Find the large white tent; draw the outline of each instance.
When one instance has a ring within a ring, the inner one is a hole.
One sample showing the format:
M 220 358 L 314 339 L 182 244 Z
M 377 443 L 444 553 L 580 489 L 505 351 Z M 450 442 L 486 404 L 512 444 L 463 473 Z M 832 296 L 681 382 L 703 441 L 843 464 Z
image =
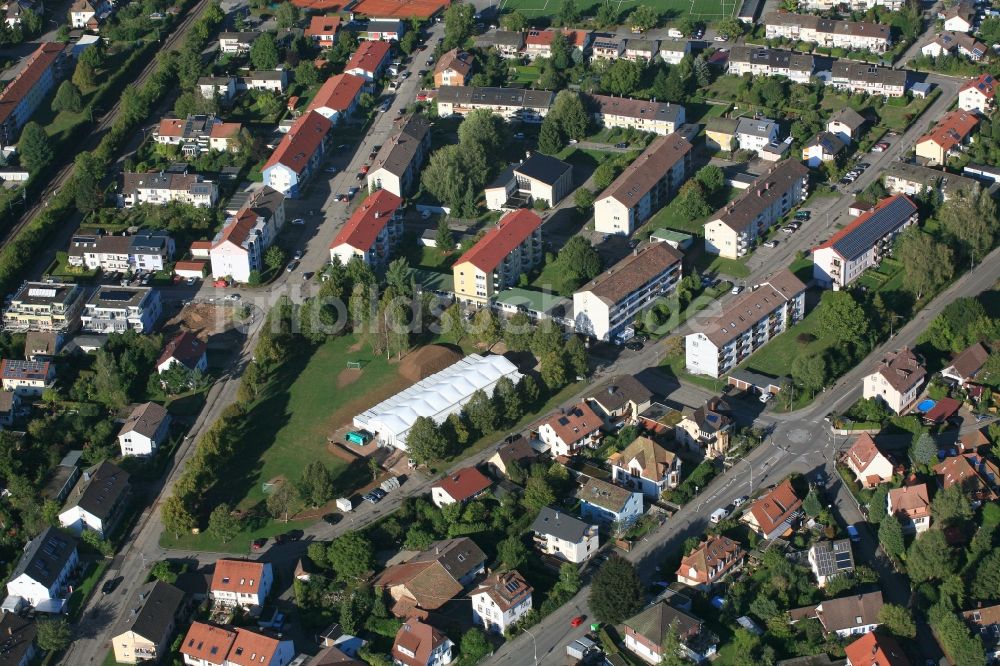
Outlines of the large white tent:
M 471 354 L 460 361 L 424 379 L 401 392 L 358 415 L 353 420 L 354 426 L 374 433 L 379 443 L 406 450 L 406 435 L 418 417 L 428 417 L 440 424 L 451 414 L 458 412 L 477 390 L 482 390 L 491 397 L 496 384 L 502 377 L 507 377 L 517 385 L 522 376 L 515 365 L 503 356 L 496 355 L 484 356 Z

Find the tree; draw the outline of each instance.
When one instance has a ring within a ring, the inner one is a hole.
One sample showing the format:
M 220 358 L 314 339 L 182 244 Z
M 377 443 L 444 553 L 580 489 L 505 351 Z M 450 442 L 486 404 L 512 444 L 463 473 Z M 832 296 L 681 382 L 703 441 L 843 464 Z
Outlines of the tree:
M 578 93 L 562 89 L 557 95 L 549 112 L 546 116 L 546 120 L 555 123 L 558 128 L 563 139 L 573 139 L 580 140 L 585 139 L 590 122 L 590 118 L 582 99 Z
M 507 143 L 507 128 L 503 119 L 499 116 L 486 109 L 479 109 L 473 111 L 466 116 L 459 126 L 458 130 L 459 142 L 463 148 L 470 148 L 474 145 L 478 145 L 486 155 L 492 155 Z
M 474 627 L 466 631 L 461 640 L 460 647 L 460 653 L 463 663 L 475 664 L 494 652 L 481 629 Z
M 681 656 L 681 644 L 676 623 L 671 623 L 669 626 L 661 644 L 661 659 L 658 666 L 686 666 L 690 663 Z
M 649 5 L 639 5 L 636 9 L 632 11 L 627 20 L 629 27 L 635 30 L 644 31 L 655 28 L 659 21 L 659 15 L 653 7 Z
M 94 67 L 83 60 L 82 55 L 76 66 L 71 81 L 80 89 L 92 89 L 96 84 L 96 72 Z M 87 49 L 88 52 L 94 47 Z
M 547 117 L 542 123 L 539 131 L 538 146 L 538 150 L 542 153 L 550 155 L 554 155 L 560 152 L 565 146 L 565 140 L 556 121 L 552 120 Z
M 904 266 L 906 287 L 919 299 L 927 292 L 934 291 L 946 283 L 954 273 L 954 263 L 952 250 L 945 244 L 936 242 L 931 236 L 914 225 L 902 233 L 897 244 L 897 256 Z
M 588 373 L 589 366 L 587 350 L 579 337 L 573 334 L 567 342 L 565 348 L 565 357 L 570 370 L 575 377 L 585 377 Z
M 504 30 L 515 32 L 526 32 L 529 27 L 529 23 L 527 19 L 521 12 L 515 10 L 501 17 L 500 22 Z
M 474 7 L 470 4 L 452 4 L 446 11 L 444 17 L 445 27 L 442 48 L 446 51 L 463 46 L 469 37 L 474 34 Z
M 172 584 L 176 582 L 178 575 L 173 569 L 170 563 L 164 559 L 155 563 L 151 569 L 150 575 L 155 579 L 168 584 Z
M 611 624 L 618 624 L 638 612 L 642 607 L 642 589 L 640 580 L 633 565 L 628 561 L 616 555 L 612 555 L 601 567 L 592 580 L 589 604 L 597 620 Z
M 717 166 L 709 164 L 699 169 L 695 176 L 696 180 L 702 185 L 707 196 L 710 196 L 721 191 L 725 186 L 725 175 L 721 168 Z
M 587 239 L 581 236 L 574 236 L 561 247 L 557 261 L 560 265 L 560 271 L 565 277 L 564 284 L 575 288 L 599 275 L 602 269 L 602 264 L 600 256 L 596 249 Z
M 878 621 L 882 627 L 894 635 L 899 638 L 915 638 L 916 634 L 916 627 L 911 612 L 905 607 L 894 604 L 887 603 L 882 606 L 878 613 Z
M 36 641 L 39 647 L 47 652 L 59 652 L 66 649 L 72 641 L 72 631 L 65 617 L 50 617 L 37 620 L 36 625 L 37 630 Z
M 313 62 L 308 60 L 303 60 L 295 67 L 295 81 L 300 84 L 307 87 L 311 87 L 320 83 L 321 78 L 320 73 Z
M 283 250 L 276 245 L 273 245 L 267 249 L 264 256 L 264 262 L 268 269 L 272 271 L 278 271 L 285 264 L 285 254 Z
M 677 211 L 685 220 L 690 221 L 703 217 L 713 212 L 707 201 L 704 189 L 698 180 L 692 179 L 684 183 L 679 190 L 674 204 L 677 206 Z
M 506 377 L 502 377 L 495 386 L 493 398 L 500 416 L 500 420 L 510 423 L 515 423 L 523 414 L 523 404 L 520 393 L 512 381 Z
M 531 323 L 526 313 L 518 311 L 515 315 L 506 321 L 503 333 L 503 339 L 508 350 L 515 353 L 527 351 L 531 347 L 532 331 Z
M 627 95 L 635 91 L 640 82 L 642 72 L 641 67 L 638 63 L 628 60 L 620 59 L 614 61 L 605 71 L 600 80 L 602 88 L 613 94 Z
M 820 323 L 824 332 L 837 342 L 857 342 L 866 338 L 868 331 L 868 318 L 862 307 L 855 299 L 851 291 L 826 291 L 822 294 L 820 306 Z
M 448 253 L 455 249 L 455 245 L 454 238 L 447 221 L 447 217 L 443 216 L 438 221 L 435 238 L 435 244 L 438 250 L 443 253 Z
M 910 456 L 913 461 L 919 464 L 927 465 L 931 463 L 936 459 L 938 450 L 937 444 L 928 433 L 924 432 L 915 437 L 911 450 Z
M 403 257 L 395 258 L 389 265 L 385 277 L 387 288 L 392 290 L 395 295 L 408 297 L 412 295 L 412 271 L 407 260 Z
M 474 318 L 472 332 L 478 342 L 488 350 L 501 339 L 501 332 L 500 325 L 496 317 L 490 308 L 483 308 L 478 310 Z
M 815 519 L 823 510 L 822 503 L 814 488 L 810 490 L 802 504 L 803 511 L 810 517 Z
M 827 371 L 826 362 L 823 356 L 819 354 L 813 354 L 808 356 L 800 355 L 793 360 L 790 370 L 793 378 L 803 389 L 812 395 L 824 385 Z
M 54 157 L 53 149 L 50 144 L 48 135 L 42 126 L 36 122 L 30 121 L 24 127 L 17 146 L 22 165 L 32 173 L 36 173 L 49 165 Z
M 907 571 L 912 581 L 917 583 L 940 578 L 949 572 L 954 570 L 954 554 L 947 542 L 943 530 L 933 529 L 918 535 L 907 552 Z
M 492 432 L 496 429 L 498 421 L 498 415 L 496 407 L 486 394 L 481 389 L 474 392 L 470 397 L 463 409 L 471 425 L 482 434 L 488 434 Z
M 315 460 L 308 463 L 304 469 L 298 485 L 298 493 L 302 500 L 314 507 L 322 506 L 332 499 L 334 495 L 334 479 L 329 469 L 320 460 Z
M 529 554 L 527 549 L 521 539 L 517 536 L 510 536 L 497 544 L 497 557 L 502 567 L 506 570 L 516 569 L 526 562 Z
M 696 28 L 695 20 L 688 16 L 683 16 L 675 25 L 676 29 L 680 31 L 685 37 L 691 36 L 694 32 Z
M 241 521 L 228 504 L 224 503 L 215 507 L 209 516 L 208 527 L 209 531 L 217 537 L 224 543 L 228 543 L 240 532 L 241 526 Z
M 290 2 L 286 1 L 278 5 L 274 12 L 274 16 L 276 20 L 278 27 L 284 29 L 290 28 L 297 24 L 300 19 L 300 13 L 298 8 Z
M 995 550 L 983 558 L 976 567 L 970 587 L 970 591 L 975 600 L 990 601 L 1000 599 L 1000 551 Z
M 890 489 L 888 484 L 881 482 L 874 490 L 868 505 L 868 518 L 871 523 L 879 524 L 886 515 L 887 509 L 887 497 Z
M 167 498 L 162 507 L 161 512 L 161 519 L 167 532 L 172 533 L 175 539 L 179 539 L 182 534 L 187 533 L 196 527 L 197 523 L 194 517 L 185 505 L 182 498 L 175 494 Z
M 893 557 L 901 557 L 905 550 L 905 544 L 904 537 L 901 525 L 895 515 L 889 514 L 881 521 L 878 532 L 879 541 L 886 553 Z
M 960 191 L 943 203 L 938 213 L 944 231 L 963 249 L 961 254 L 977 263 L 992 247 L 995 241 L 998 227 L 997 207 L 988 192 L 981 188 Z
M 298 499 L 298 495 L 293 484 L 286 481 L 277 485 L 268 496 L 266 500 L 266 507 L 271 516 L 277 519 L 282 519 L 287 523 L 290 509 Z
M 594 206 L 595 198 L 595 193 L 586 187 L 581 187 L 576 192 L 574 196 L 574 203 L 580 213 L 585 213 Z
M 973 511 L 968 499 L 964 495 L 961 484 L 954 484 L 936 493 L 931 505 L 932 516 L 934 524 L 938 526 L 949 527 L 955 526 L 962 527 L 968 524 L 973 519 Z
M 368 538 L 361 532 L 354 530 L 334 539 L 327 550 L 327 559 L 330 565 L 341 579 L 357 579 L 374 568 L 374 547 Z
M 540 511 L 542 508 L 551 504 L 555 501 L 555 494 L 547 480 L 542 476 L 532 476 L 528 480 L 525 486 L 525 492 L 522 500 L 525 506 L 534 512 Z
M 560 25 L 565 26 L 569 26 L 578 23 L 581 19 L 581 11 L 574 0 L 563 0 L 557 14 L 557 20 Z
M 262 32 L 254 41 L 251 47 L 249 56 L 252 66 L 258 70 L 272 70 L 276 68 L 280 61 L 277 43 L 273 33 L 269 32 Z
M 414 422 L 407 436 L 407 448 L 411 458 L 419 464 L 427 463 L 443 458 L 448 452 L 448 443 L 435 422 L 428 417 L 420 416 Z
M 716 23 L 716 30 L 719 34 L 731 39 L 735 39 L 743 35 L 743 24 L 737 19 L 733 17 L 726 17 Z
M 52 102 L 52 108 L 57 111 L 64 111 L 76 113 L 80 111 L 82 107 L 82 97 L 79 88 L 70 81 L 62 81 Z
M 543 382 L 550 391 L 554 392 L 566 385 L 569 381 L 565 357 L 561 352 L 553 351 L 544 355 L 541 360 L 540 375 Z

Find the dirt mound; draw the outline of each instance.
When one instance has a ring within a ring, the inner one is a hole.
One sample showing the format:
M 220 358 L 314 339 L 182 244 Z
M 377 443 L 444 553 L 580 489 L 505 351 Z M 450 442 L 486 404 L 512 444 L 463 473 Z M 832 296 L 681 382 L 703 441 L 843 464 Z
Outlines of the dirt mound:
M 461 360 L 464 356 L 461 352 L 451 348 L 439 345 L 428 345 L 412 352 L 402 359 L 398 368 L 399 375 L 411 383 L 415 383 L 431 375 L 436 373 Z

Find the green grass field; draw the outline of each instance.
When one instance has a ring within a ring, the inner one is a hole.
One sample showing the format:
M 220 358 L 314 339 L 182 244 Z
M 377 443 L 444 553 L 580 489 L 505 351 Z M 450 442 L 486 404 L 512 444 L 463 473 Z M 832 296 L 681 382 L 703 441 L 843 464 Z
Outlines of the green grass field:
M 734 15 L 739 8 L 740 3 L 733 0 L 652 0 L 642 3 L 653 8 L 668 19 L 677 19 L 684 16 L 707 21 L 715 20 Z M 536 17 L 553 16 L 557 13 L 561 0 L 502 0 L 499 6 L 501 12 L 517 10 L 526 16 L 529 20 Z M 637 0 L 610 0 L 618 9 L 622 17 L 626 17 L 632 10 L 640 4 Z M 579 0 L 576 5 L 585 14 L 595 14 L 601 0 Z

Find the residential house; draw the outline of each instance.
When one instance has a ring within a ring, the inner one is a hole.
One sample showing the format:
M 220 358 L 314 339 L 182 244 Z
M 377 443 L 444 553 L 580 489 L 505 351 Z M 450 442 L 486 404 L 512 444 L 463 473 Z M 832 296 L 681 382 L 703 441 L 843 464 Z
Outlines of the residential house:
M 180 652 L 186 665 L 191 666 L 223 666 L 236 638 L 236 630 L 208 624 L 196 620 L 191 625 L 181 644 Z
M 982 74 L 978 78 L 969 80 L 959 89 L 958 108 L 965 111 L 986 115 L 993 110 L 997 84 L 996 80 L 991 74 Z
M 413 188 L 417 181 L 420 169 L 430 151 L 431 141 L 430 124 L 424 114 L 414 114 L 398 122 L 390 139 L 381 148 L 367 175 L 368 190 L 384 189 L 400 197 L 406 196 Z
M 207 368 L 206 344 L 190 331 L 183 331 L 168 342 L 157 361 L 156 365 L 158 374 L 162 374 L 175 364 L 181 364 L 192 372 L 197 371 L 204 372 Z
M 263 33 L 255 31 L 244 31 L 238 32 L 226 31 L 219 33 L 219 51 L 224 54 L 235 54 L 244 55 L 249 53 L 254 42 Z
M 25 334 L 24 359 L 30 361 L 37 361 L 52 360 L 59 352 L 62 347 L 64 341 L 62 335 L 56 332 L 50 331 L 31 331 Z
M 827 131 L 820 131 L 802 149 L 802 158 L 810 168 L 816 168 L 825 163 L 834 161 L 845 149 L 846 145 L 837 135 Z
M 976 13 L 974 5 L 970 2 L 958 2 L 939 15 L 943 20 L 943 28 L 947 31 L 951 31 L 965 33 L 971 32 L 974 25 Z
M 620 58 L 624 51 L 624 40 L 613 34 L 608 34 L 604 35 L 595 35 L 591 50 L 591 54 L 592 60 L 616 60 Z
M 949 456 L 935 466 L 934 471 L 939 485 L 943 490 L 957 485 L 962 492 L 976 507 L 984 501 L 997 501 L 1000 484 L 1000 471 L 995 463 L 975 452 L 953 456 Z
M 275 70 L 251 71 L 247 76 L 241 77 L 237 80 L 237 91 L 241 92 L 249 90 L 268 91 L 273 93 L 279 96 L 284 94 L 288 87 L 288 75 L 286 71 L 282 69 Z
M 161 581 L 152 581 L 141 586 L 131 610 L 116 627 L 111 641 L 116 661 L 120 663 L 135 664 L 146 661 L 160 661 L 168 653 L 182 608 L 185 594 L 174 586 Z
M 915 148 L 916 156 L 924 159 L 933 164 L 945 164 L 948 156 L 960 151 L 965 144 L 971 141 L 973 130 L 978 126 L 979 120 L 975 114 L 961 110 L 955 110 L 946 114 L 940 119 L 932 130 L 918 139 Z
M 3 601 L 3 611 L 15 612 L 29 606 L 37 612 L 52 613 L 61 613 L 71 593 L 69 582 L 79 563 L 76 540 L 51 526 L 46 528 L 26 545 L 22 554 L 7 583 L 8 598 Z
M 169 434 L 170 416 L 166 409 L 158 403 L 149 402 L 136 406 L 126 420 L 118 434 L 118 439 L 123 456 L 147 456 L 155 454 L 160 446 Z
M 0 634 L 4 637 L 2 654 L 0 654 L 0 662 L 6 666 L 28 666 L 35 661 L 38 652 L 35 642 L 37 631 L 37 624 L 34 619 L 26 618 L 14 612 L 4 612 L 0 617 Z
M 828 121 L 826 127 L 827 131 L 835 135 L 846 144 L 850 144 L 855 141 L 860 139 L 863 127 L 867 124 L 867 119 L 857 112 L 849 107 L 843 107 L 832 115 Z
M 548 507 L 543 507 L 533 523 L 531 528 L 534 533 L 533 540 L 536 548 L 542 553 L 564 561 L 580 564 L 596 553 L 599 547 L 599 530 L 597 525 L 587 523 L 561 511 Z
M 683 557 L 676 572 L 677 582 L 702 591 L 708 591 L 732 572 L 739 570 L 744 564 L 746 552 L 739 543 L 721 535 L 709 535 L 706 540 L 697 545 L 692 551 Z
M 845 655 L 847 659 L 847 666 L 911 666 L 911 663 L 895 639 L 888 635 L 873 632 L 869 632 L 862 636 L 845 647 Z
M 0 148 L 6 148 L 16 144 L 21 129 L 30 119 L 37 108 L 47 97 L 49 92 L 60 79 L 64 65 L 65 53 L 65 45 L 56 41 L 48 41 L 40 44 L 34 52 L 26 58 L 26 63 L 19 73 L 0 93 Z
M 134 330 L 138 333 L 151 333 L 162 312 L 161 298 L 159 290 L 148 287 L 99 286 L 92 294 L 85 305 L 81 318 L 81 329 L 88 333 L 123 333 L 128 330 Z
M 608 459 L 614 483 L 642 492 L 646 497 L 657 500 L 665 490 L 675 488 L 680 482 L 682 459 L 677 455 L 645 436 L 639 436 L 622 451 L 613 453 Z
M 808 561 L 811 569 L 818 582 L 818 586 L 822 588 L 831 580 L 837 576 L 852 573 L 855 567 L 850 539 L 841 539 L 837 540 L 824 540 L 813 543 L 808 552 Z
M 624 40 L 624 50 L 621 57 L 627 60 L 647 63 L 651 62 L 658 52 L 659 48 L 659 41 L 639 38 L 628 38 Z
M 14 391 L 19 397 L 41 396 L 45 389 L 49 388 L 54 384 L 55 376 L 55 366 L 49 361 L 27 361 L 16 359 L 3 359 L 0 363 L 0 380 L 4 391 Z
M 794 525 L 802 515 L 802 501 L 797 496 L 790 481 L 786 479 L 755 500 L 741 518 L 741 522 L 745 523 L 762 538 L 771 539 L 782 536 L 791 531 Z
M 975 62 L 979 61 L 990 52 L 987 46 L 969 34 L 957 32 L 942 32 L 921 48 L 922 55 L 934 58 L 949 55 L 956 55 L 963 56 Z
M 890 25 L 866 22 L 843 21 L 822 18 L 815 15 L 798 14 L 787 12 L 770 12 L 764 18 L 766 40 L 781 38 L 815 43 L 821 46 L 831 48 L 841 48 L 879 53 L 885 52 L 892 44 Z
M 289 131 L 281 140 L 264 166 L 262 172 L 264 184 L 289 197 L 297 197 L 301 194 L 303 185 L 316 172 L 324 158 L 327 138 L 332 126 L 332 122 L 316 111 L 308 111 L 292 125 Z M 364 42 L 379 44 L 383 42 Z
M 326 118 L 336 125 L 350 118 L 356 110 L 366 83 L 362 77 L 349 74 L 339 74 L 326 80 L 314 97 L 307 108 L 307 112 L 313 111 Z
M 207 208 L 214 206 L 218 198 L 218 188 L 216 183 L 206 180 L 201 174 L 177 173 L 160 171 L 146 173 L 124 172 L 121 193 L 118 198 L 120 207 L 130 208 L 140 204 L 163 205 L 170 203 L 182 203 Z
M 736 132 L 740 121 L 740 118 L 730 118 L 717 117 L 708 119 L 705 125 L 705 135 L 706 147 L 714 151 L 730 152 L 736 150 L 737 144 Z
M 569 408 L 560 408 L 538 426 L 538 438 L 549 447 L 549 452 L 553 457 L 572 456 L 581 448 L 595 446 L 600 437 L 600 430 L 605 423 L 586 402 L 581 402 Z
M 487 632 L 503 634 L 532 608 L 532 588 L 517 570 L 493 572 L 470 593 L 472 608 L 473 624 L 482 625 Z
M 882 200 L 872 209 L 859 216 L 820 245 L 812 249 L 813 263 L 813 277 L 822 286 L 838 290 L 849 285 L 869 269 L 878 267 L 884 257 L 890 254 L 897 238 L 905 229 L 917 223 L 919 219 L 918 209 L 915 203 L 905 195 L 897 194 Z
M 520 58 L 525 48 L 525 42 L 526 36 L 524 32 L 520 32 L 500 30 L 492 30 L 477 37 L 475 44 L 477 47 L 487 49 L 492 48 L 498 52 L 503 58 L 507 59 Z
M 878 364 L 874 372 L 866 376 L 863 381 L 863 395 L 865 399 L 876 398 L 883 402 L 890 410 L 897 414 L 903 414 L 916 399 L 926 376 L 926 371 L 922 363 L 907 346 L 896 352 L 889 352 Z
M 898 11 L 903 5 L 903 0 L 851 0 L 848 2 L 841 2 L 838 0 L 806 0 L 798 5 L 800 9 L 816 12 L 839 11 L 848 9 L 859 12 L 864 12 L 875 7 L 880 7 L 890 11 Z M 818 663 L 812 666 L 819 666 Z
M 510 476 L 510 467 L 515 464 L 526 471 L 537 458 L 537 454 L 526 439 L 519 435 L 500 445 L 495 453 L 485 463 L 494 475 Z
M 689 40 L 676 40 L 666 39 L 659 42 L 659 54 L 661 59 L 668 65 L 678 65 L 685 56 L 691 54 L 692 50 L 692 42 Z
M 376 190 L 353 212 L 347 222 L 340 230 L 330 246 L 330 262 L 337 261 L 344 266 L 356 257 L 369 266 L 379 267 L 387 264 L 403 234 L 402 218 L 399 209 L 403 202 L 398 196 L 387 190 Z
M 90 270 L 100 269 L 106 272 L 119 272 L 160 271 L 173 259 L 175 251 L 175 242 L 167 231 L 145 231 L 132 236 L 110 235 L 74 235 L 68 249 L 68 263 L 73 266 L 84 267 Z
M 632 375 L 620 375 L 614 377 L 608 382 L 600 387 L 585 400 L 603 420 L 605 427 L 613 429 L 636 422 L 640 414 L 650 406 L 652 401 L 652 393 L 642 382 Z
M 439 508 L 449 504 L 462 504 L 482 495 L 493 485 L 491 480 L 474 467 L 468 467 L 450 472 L 443 477 L 431 487 L 431 494 L 432 502 Z
M 682 412 L 682 417 L 674 427 L 676 441 L 694 451 L 703 451 L 706 458 L 713 458 L 719 455 L 723 455 L 728 451 L 731 433 L 736 422 L 729 415 L 729 406 L 723 399 L 712 397 L 702 406 L 696 409 L 685 408 Z
M 730 47 L 728 62 L 728 73 L 739 77 L 748 74 L 752 76 L 783 76 L 796 83 L 808 84 L 815 69 L 814 57 L 810 54 L 804 54 L 793 51 L 756 46 L 737 46 Z
M 576 498 L 581 501 L 580 512 L 583 520 L 608 526 L 616 526 L 621 530 L 626 529 L 637 521 L 643 512 L 643 496 L 641 492 L 635 492 L 599 479 L 591 477 L 576 493 Z
M 464 86 L 468 83 L 474 62 L 472 55 L 456 48 L 442 54 L 435 65 L 434 74 L 434 84 L 437 89 L 443 86 Z
M 290 666 L 296 654 L 293 641 L 239 627 L 226 628 L 196 621 L 191 626 L 181 643 L 180 652 L 187 666 Z
M 391 651 L 394 664 L 398 666 L 441 666 L 451 663 L 453 643 L 444 633 L 415 617 L 406 620 L 397 632 Z
M 202 98 L 206 100 L 217 100 L 222 104 L 227 104 L 231 102 L 235 99 L 238 89 L 238 84 L 236 76 L 224 76 L 216 77 L 210 76 L 200 77 L 197 81 L 196 86 Z
M 584 53 L 589 45 L 591 33 L 580 30 L 561 29 L 561 31 L 553 30 L 528 30 L 525 40 L 525 54 L 528 58 L 533 60 L 539 57 L 549 58 L 552 56 L 551 45 L 557 32 L 561 32 L 563 36 L 571 47 Z
M 93 530 L 103 539 L 116 524 L 126 507 L 131 490 L 129 473 L 110 462 L 106 461 L 84 471 L 58 517 L 60 525 L 79 537 L 86 530 Z
M 216 561 L 210 588 L 210 597 L 215 604 L 226 607 L 259 608 L 263 607 L 271 590 L 274 579 L 272 564 L 268 562 L 231 559 L 222 558 Z
M 310 18 L 310 23 L 304 32 L 304 36 L 322 49 L 331 48 L 335 45 L 341 22 L 340 16 L 329 16 L 315 15 Z
M 704 625 L 703 621 L 662 601 L 648 607 L 637 615 L 624 622 L 625 634 L 625 648 L 644 661 L 655 666 L 663 662 L 663 641 L 672 628 L 677 634 L 680 644 L 679 649 L 680 655 L 697 663 L 706 661 L 717 652 L 718 639 Z
M 891 489 L 887 497 L 887 513 L 895 515 L 902 525 L 904 532 L 919 534 L 929 529 L 931 518 L 930 503 L 927 485 L 923 483 L 914 485 Z
M 790 159 L 778 163 L 759 178 L 736 199 L 719 210 L 705 224 L 705 248 L 708 253 L 734 259 L 744 256 L 753 248 L 769 227 L 778 221 L 794 207 L 804 201 L 808 193 L 807 189 L 809 169 L 798 160 Z
M 11 427 L 17 414 L 21 408 L 21 400 L 15 391 L 0 391 L 0 427 Z
M 594 202 L 595 230 L 600 233 L 631 235 L 636 229 L 673 198 L 690 171 L 692 147 L 690 143 L 676 134 L 655 138 L 642 154 L 621 173 Z
M 263 258 L 266 251 L 274 242 L 285 221 L 284 194 L 273 188 L 266 186 L 249 195 L 236 212 L 226 211 L 231 215 L 210 243 L 208 255 L 211 261 L 212 273 L 215 279 L 229 278 L 238 282 L 249 282 L 251 272 L 264 270 Z M 230 204 L 235 202 L 238 195 L 233 197 Z
M 4 312 L 3 321 L 4 329 L 13 332 L 39 331 L 44 332 L 52 331 L 67 334 L 75 332 L 80 323 L 80 315 L 85 302 L 85 292 L 81 286 L 75 284 L 51 282 L 26 282 L 21 285 Z
M 555 94 L 551 91 L 513 88 L 484 88 L 465 86 L 441 86 L 435 97 L 439 116 L 448 117 L 455 114 L 464 116 L 476 109 L 487 109 L 501 116 L 506 120 L 518 120 L 531 123 L 540 123 L 553 103 Z
M 990 355 L 989 351 L 981 342 L 976 342 L 954 357 L 950 365 L 941 371 L 942 376 L 955 382 L 958 386 L 965 387 L 972 383 L 984 366 Z
M 530 206 L 537 202 L 543 202 L 553 208 L 573 190 L 573 176 L 572 165 L 550 156 L 534 152 L 518 165 L 511 166 L 503 172 L 485 190 L 487 208 L 491 210 L 507 210 Z
M 153 133 L 154 141 L 160 145 L 179 146 L 182 154 L 189 157 L 195 157 L 210 150 L 217 150 L 223 152 L 235 152 L 239 150 L 241 123 L 227 123 L 214 116 L 208 115 L 189 115 L 186 119 L 174 118 L 163 118 Z
M 995 663 L 1000 657 L 1000 604 L 991 606 L 980 607 L 960 613 L 975 634 L 979 635 L 983 643 L 988 663 Z
M 652 306 L 661 298 L 673 292 L 681 277 L 683 254 L 666 243 L 653 243 L 635 251 L 617 264 L 578 289 L 573 295 L 573 307 L 576 331 L 598 340 L 622 343 L 634 335 L 633 324 L 638 316 Z M 648 328 L 656 329 L 651 323 Z
M 879 625 L 878 616 L 883 604 L 882 592 L 877 591 L 822 601 L 819 605 L 790 610 L 790 615 L 793 623 L 806 618 L 818 618 L 826 634 L 835 634 L 841 638 L 869 633 Z
M 358 31 L 359 38 L 363 40 L 381 40 L 389 43 L 394 42 L 398 43 L 406 29 L 406 25 L 401 18 L 393 17 L 387 17 L 385 18 L 374 18 L 367 21 L 363 29 Z
M 97 30 L 99 27 L 99 22 L 97 18 L 97 11 L 94 5 L 87 0 L 77 0 L 70 6 L 70 25 L 72 29 L 91 30 Z
M 894 464 L 878 448 L 869 433 L 862 433 L 856 437 L 853 443 L 844 456 L 845 462 L 863 488 L 871 488 L 892 479 L 894 472 Z
M 391 51 L 391 44 L 386 41 L 377 40 L 377 41 L 362 41 L 344 67 L 344 73 L 351 74 L 364 78 L 367 82 L 372 82 L 380 77 L 383 71 L 388 64 Z
M 869 95 L 880 95 L 886 97 L 902 97 L 907 87 L 907 71 L 902 69 L 895 69 L 859 62 L 844 60 L 838 60 L 833 64 L 829 83 L 833 88 L 850 91 L 852 93 L 865 93 Z
M 685 341 L 687 371 L 719 378 L 747 358 L 768 341 L 804 318 L 804 305 L 805 285 L 787 269 L 774 275 L 756 289 L 747 291 L 724 307 L 722 313 L 699 326 L 701 330 L 687 335 Z
M 401 563 L 388 566 L 375 580 L 375 586 L 387 590 L 393 601 L 391 612 L 398 617 L 426 617 L 427 613 L 436 610 L 458 595 L 485 570 L 486 555 L 471 539 L 463 537 L 434 542 L 428 549 Z
M 931 190 L 941 193 L 944 202 L 962 192 L 972 191 L 979 187 L 979 183 L 975 179 L 941 170 L 898 161 L 894 161 L 887 166 L 883 176 L 883 182 L 889 193 L 915 196 Z
M 461 256 L 453 267 L 455 297 L 460 302 L 481 306 L 490 303 L 497 292 L 515 285 L 522 273 L 526 273 L 541 264 L 544 256 L 541 238 L 542 217 L 530 210 L 522 209 L 507 214 L 485 233 L 480 240 Z
M 775 121 L 765 118 L 755 118 L 743 117 L 739 119 L 735 134 L 739 149 L 759 152 L 768 144 L 777 141 L 779 134 L 779 127 Z

